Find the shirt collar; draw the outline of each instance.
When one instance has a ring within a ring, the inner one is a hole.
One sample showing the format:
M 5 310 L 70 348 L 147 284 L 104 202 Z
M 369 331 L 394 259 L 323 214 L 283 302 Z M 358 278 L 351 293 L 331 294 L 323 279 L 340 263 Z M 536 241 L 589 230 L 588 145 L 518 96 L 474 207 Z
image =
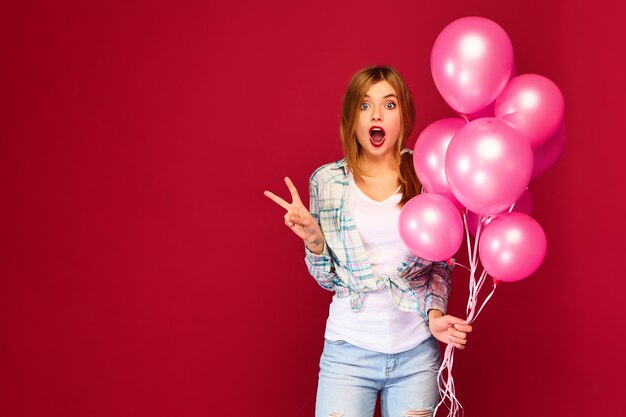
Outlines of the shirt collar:
M 336 161 L 331 168 L 332 169 L 339 170 L 339 169 L 343 170 L 344 175 L 347 175 L 347 160 L 348 159 L 344 158 L 343 159 Z

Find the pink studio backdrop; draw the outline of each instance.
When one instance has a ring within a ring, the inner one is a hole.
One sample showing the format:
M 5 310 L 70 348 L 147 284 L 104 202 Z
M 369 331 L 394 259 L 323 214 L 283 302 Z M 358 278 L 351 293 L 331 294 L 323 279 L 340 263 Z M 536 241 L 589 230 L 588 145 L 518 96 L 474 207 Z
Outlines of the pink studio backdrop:
M 623 218 L 625 87 L 623 2 L 617 1 L 365 1 L 193 2 L 15 2 L 2 6 L 2 53 L 0 152 L 2 203 L 0 274 L 0 416 L 312 416 L 325 321 L 331 294 L 318 287 L 306 271 L 302 244 L 282 223 L 283 211 L 261 195 L 265 188 L 287 196 L 282 177 L 289 174 L 307 201 L 307 178 L 317 166 L 341 158 L 338 124 L 341 97 L 351 75 L 365 65 L 386 64 L 396 67 L 406 78 L 416 98 L 417 122 L 409 145 L 430 122 L 453 115 L 436 90 L 429 71 L 430 50 L 438 33 L 452 20 L 473 14 L 498 21 L 512 39 L 518 73 L 538 73 L 555 81 L 565 96 L 568 140 L 563 157 L 553 170 L 531 183 L 535 216 L 548 234 L 548 255 L 539 271 L 525 281 L 502 285 L 476 324 L 468 349 L 457 353 L 454 369 L 458 395 L 468 416 L 623 416 L 624 333 Z M 454 274 L 450 313 L 462 316 L 467 295 L 467 274 L 459 267 Z

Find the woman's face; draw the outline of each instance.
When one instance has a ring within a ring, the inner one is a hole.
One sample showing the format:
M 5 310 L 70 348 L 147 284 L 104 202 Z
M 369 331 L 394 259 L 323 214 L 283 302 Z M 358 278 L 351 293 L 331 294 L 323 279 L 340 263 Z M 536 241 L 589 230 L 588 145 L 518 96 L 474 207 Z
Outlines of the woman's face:
M 383 80 L 372 85 L 367 91 L 360 105 L 358 123 L 356 131 L 357 140 L 363 148 L 363 151 L 372 156 L 383 156 L 389 154 L 393 155 L 396 151 L 395 147 L 400 135 L 401 129 L 401 119 L 396 92 L 388 82 Z

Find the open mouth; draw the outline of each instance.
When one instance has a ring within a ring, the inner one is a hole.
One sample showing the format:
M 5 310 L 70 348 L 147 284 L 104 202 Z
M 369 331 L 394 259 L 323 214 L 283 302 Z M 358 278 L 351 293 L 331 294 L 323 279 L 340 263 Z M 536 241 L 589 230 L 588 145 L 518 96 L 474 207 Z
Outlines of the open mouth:
M 370 137 L 370 141 L 374 147 L 379 147 L 384 143 L 385 137 L 385 132 L 383 128 L 378 126 L 372 126 L 369 130 Z

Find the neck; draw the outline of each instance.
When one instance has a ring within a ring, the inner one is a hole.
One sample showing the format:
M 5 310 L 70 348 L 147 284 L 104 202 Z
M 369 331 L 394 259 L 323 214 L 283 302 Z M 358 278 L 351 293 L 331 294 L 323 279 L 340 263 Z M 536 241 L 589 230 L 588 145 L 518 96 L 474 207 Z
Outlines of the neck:
M 397 160 L 393 154 L 388 154 L 377 157 L 373 157 L 366 153 L 362 153 L 360 157 L 360 168 L 364 176 L 376 176 L 384 174 L 388 174 L 391 172 L 398 172 L 398 164 Z

